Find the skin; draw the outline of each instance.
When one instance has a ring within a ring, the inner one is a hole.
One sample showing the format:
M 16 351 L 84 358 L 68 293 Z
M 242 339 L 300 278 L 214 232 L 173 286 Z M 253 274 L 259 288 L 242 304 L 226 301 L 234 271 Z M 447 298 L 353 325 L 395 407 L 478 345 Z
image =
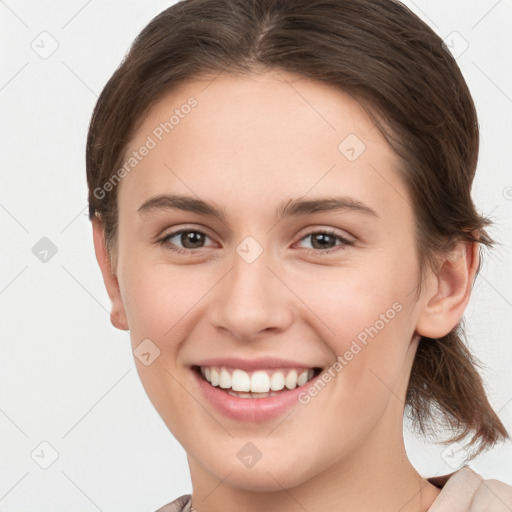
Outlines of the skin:
M 439 257 L 439 271 L 427 273 L 418 293 L 420 275 L 414 236 L 414 214 L 407 190 L 396 170 L 400 162 L 355 99 L 330 86 L 276 70 L 237 77 L 226 75 L 187 82 L 158 100 L 138 130 L 126 153 L 139 148 L 154 129 L 193 95 L 199 103 L 118 185 L 119 228 L 116 252 L 108 257 L 100 219 L 92 221 L 96 254 L 112 304 L 111 319 L 116 327 L 130 331 L 133 350 L 145 339 L 151 339 L 161 353 L 148 367 L 135 359 L 142 384 L 160 416 L 187 452 L 193 488 L 192 503 L 199 512 L 278 510 L 334 511 L 357 512 L 364 510 L 413 512 L 427 510 L 440 491 L 422 478 L 408 460 L 403 443 L 402 421 L 405 395 L 419 335 L 438 337 L 448 333 L 459 321 L 468 302 L 478 262 L 476 245 L 459 245 L 451 256 Z M 274 356 L 328 368 L 350 348 L 352 341 L 398 302 L 402 308 L 308 405 L 298 404 L 275 421 L 239 422 L 219 414 L 202 398 L 189 366 L 203 358 L 237 355 L 246 358 Z M 278 219 L 275 209 L 293 199 L 314 199 L 345 195 L 372 208 L 378 216 L 351 210 L 327 211 Z M 137 210 L 145 201 L 161 194 L 182 194 L 212 202 L 225 211 L 224 221 L 206 215 L 170 209 Z M 204 244 L 189 245 L 178 235 L 159 245 L 158 240 L 180 227 L 205 232 Z M 352 162 L 337 148 L 348 134 L 355 134 L 367 148 Z M 250 265 L 235 250 L 250 235 L 264 250 Z M 236 453 L 250 441 L 263 455 L 250 469 L 241 463 Z M 316 234 L 332 230 L 354 243 L 346 245 L 334 237 L 323 250 Z M 172 244 L 186 254 L 171 251 Z

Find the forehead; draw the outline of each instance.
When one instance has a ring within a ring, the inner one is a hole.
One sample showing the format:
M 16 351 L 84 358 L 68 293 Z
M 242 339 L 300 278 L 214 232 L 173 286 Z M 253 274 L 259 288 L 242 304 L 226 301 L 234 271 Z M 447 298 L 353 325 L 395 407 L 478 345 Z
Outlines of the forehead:
M 134 209 L 150 196 L 163 193 L 181 192 L 209 198 L 222 196 L 234 204 L 248 208 L 262 200 L 281 204 L 284 192 L 290 197 L 302 196 L 308 193 L 323 194 L 348 190 L 351 194 L 371 200 L 377 208 L 388 209 L 403 201 L 406 191 L 395 169 L 400 162 L 357 100 L 332 86 L 280 71 L 275 71 L 239 77 L 224 74 L 186 82 L 165 95 L 152 107 L 126 151 L 125 161 L 134 164 L 120 184 L 119 197 L 129 197 Z

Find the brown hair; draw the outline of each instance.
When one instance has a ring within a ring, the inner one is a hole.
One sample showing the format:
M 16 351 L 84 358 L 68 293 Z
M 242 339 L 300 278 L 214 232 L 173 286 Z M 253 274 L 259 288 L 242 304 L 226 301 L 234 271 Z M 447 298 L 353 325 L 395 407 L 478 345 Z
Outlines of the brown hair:
M 111 255 L 116 252 L 117 220 L 116 187 L 102 187 L 122 164 L 126 147 L 152 105 L 181 82 L 221 72 L 240 74 L 274 69 L 287 71 L 330 84 L 349 94 L 362 105 L 402 162 L 400 172 L 409 190 L 416 217 L 417 252 L 422 276 L 435 269 L 435 255 L 449 251 L 458 240 L 492 247 L 493 242 L 484 229 L 491 222 L 477 213 L 471 198 L 471 187 L 477 164 L 479 145 L 478 122 L 474 104 L 464 79 L 452 55 L 446 51 L 439 36 L 404 5 L 393 0 L 184 0 L 158 14 L 139 34 L 125 58 L 103 89 L 93 113 L 88 134 L 86 156 L 90 218 L 98 214 L 104 223 L 106 243 Z M 460 323 L 455 330 L 439 339 L 421 338 L 412 368 L 406 401 L 415 425 L 424 433 L 441 420 L 456 433 L 446 443 L 460 440 L 473 433 L 468 446 L 479 446 L 472 456 L 508 437 L 508 433 L 488 402 L 476 361 L 464 344 L 462 327 Z

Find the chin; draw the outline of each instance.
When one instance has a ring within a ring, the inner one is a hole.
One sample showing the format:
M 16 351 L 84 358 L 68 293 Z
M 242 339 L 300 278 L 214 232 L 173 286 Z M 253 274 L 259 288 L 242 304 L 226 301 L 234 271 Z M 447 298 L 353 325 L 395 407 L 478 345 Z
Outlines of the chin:
M 302 467 L 300 472 L 298 472 L 298 467 L 290 464 L 283 466 L 275 464 L 264 464 L 262 459 L 256 465 L 251 468 L 242 468 L 238 466 L 224 466 L 221 468 L 215 468 L 213 473 L 217 479 L 235 488 L 246 491 L 261 492 L 274 492 L 289 488 L 298 487 L 314 474 L 308 475 L 304 470 L 308 468 Z

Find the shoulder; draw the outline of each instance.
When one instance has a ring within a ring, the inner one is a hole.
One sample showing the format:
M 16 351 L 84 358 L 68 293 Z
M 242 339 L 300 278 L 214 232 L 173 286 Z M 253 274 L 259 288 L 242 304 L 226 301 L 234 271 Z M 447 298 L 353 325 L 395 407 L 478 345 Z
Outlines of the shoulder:
M 172 502 L 165 505 L 157 510 L 156 512 L 191 512 L 191 494 L 187 494 L 181 496 Z

